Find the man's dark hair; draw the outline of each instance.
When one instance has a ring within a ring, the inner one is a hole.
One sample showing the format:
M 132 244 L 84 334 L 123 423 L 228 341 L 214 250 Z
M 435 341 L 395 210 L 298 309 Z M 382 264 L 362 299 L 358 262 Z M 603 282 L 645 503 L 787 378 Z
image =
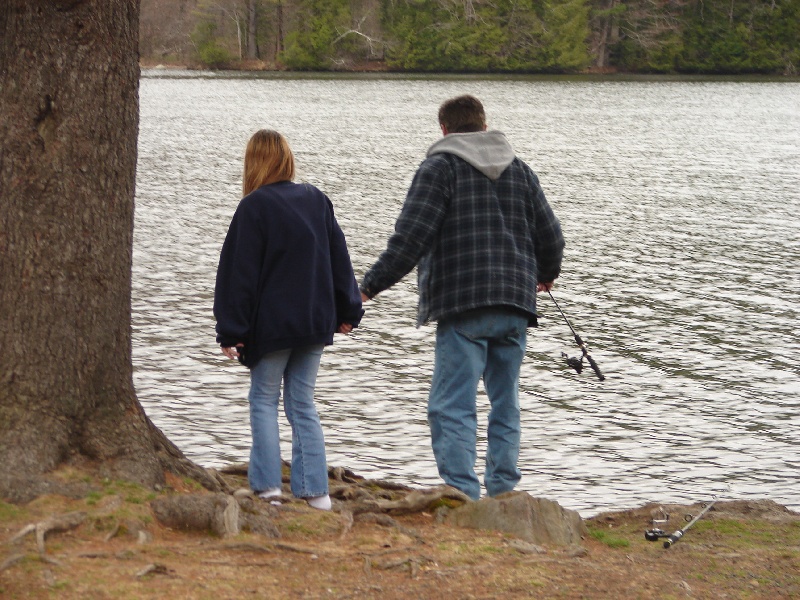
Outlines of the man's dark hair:
M 463 95 L 445 101 L 440 107 L 438 115 L 439 123 L 445 127 L 448 133 L 462 133 L 483 131 L 486 125 L 486 121 L 484 109 L 482 103 L 476 98 L 470 95 Z

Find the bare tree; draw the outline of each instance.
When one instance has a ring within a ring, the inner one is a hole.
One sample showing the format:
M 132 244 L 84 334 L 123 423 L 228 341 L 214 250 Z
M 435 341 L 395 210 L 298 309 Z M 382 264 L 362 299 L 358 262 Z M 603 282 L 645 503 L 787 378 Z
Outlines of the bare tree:
M 48 473 L 66 462 L 87 465 L 103 474 L 152 486 L 164 482 L 164 470 L 195 475 L 211 488 L 216 485 L 206 472 L 189 461 L 148 419 L 136 397 L 132 381 L 131 338 L 131 265 L 138 122 L 138 0 L 4 0 L 0 5 L 0 349 L 0 497 L 21 502 L 55 486 Z
M 276 7 L 276 57 L 284 50 L 284 25 L 283 4 L 282 0 L 278 0 Z
M 196 25 L 195 5 L 198 3 L 194 0 L 141 0 L 140 25 L 140 48 L 141 58 L 158 61 L 169 60 L 178 60 L 185 61 L 192 55 L 193 47 L 190 36 Z
M 258 58 L 257 31 L 257 4 L 258 4 L 257 0 L 247 0 L 247 29 L 246 52 L 246 57 L 251 60 Z

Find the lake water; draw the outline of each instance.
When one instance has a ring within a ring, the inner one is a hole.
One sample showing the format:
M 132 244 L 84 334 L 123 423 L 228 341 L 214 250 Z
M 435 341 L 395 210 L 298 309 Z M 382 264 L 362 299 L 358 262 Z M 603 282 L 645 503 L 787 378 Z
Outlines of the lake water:
M 483 100 L 491 127 L 504 131 L 518 154 L 535 169 L 565 232 L 568 249 L 554 295 L 607 377 L 600 383 L 588 368 L 580 375 L 565 365 L 560 352 L 579 355 L 570 331 L 548 297 L 540 298 L 541 327 L 530 332 L 520 383 L 523 430 L 520 488 L 588 515 L 653 502 L 686 502 L 767 497 L 800 511 L 800 83 L 796 81 L 628 80 L 475 77 L 281 76 L 145 71 L 142 76 L 133 278 L 133 355 L 138 396 L 152 420 L 192 459 L 210 468 L 247 460 L 250 444 L 247 370 L 223 357 L 215 343 L 212 297 L 219 250 L 240 196 L 243 149 L 254 130 L 273 127 L 286 135 L 296 155 L 300 180 L 316 184 L 332 198 L 359 279 L 384 248 L 410 181 L 428 146 L 439 137 L 436 110 L 447 97 L 470 92 Z M 415 328 L 416 282 L 413 274 L 369 304 L 362 328 L 325 351 L 316 393 L 330 464 L 416 486 L 440 484 L 430 448 L 426 414 L 427 392 L 432 369 L 434 326 Z M 479 395 L 480 475 L 488 400 Z M 290 431 L 284 419 L 282 427 L 284 458 L 290 457 Z

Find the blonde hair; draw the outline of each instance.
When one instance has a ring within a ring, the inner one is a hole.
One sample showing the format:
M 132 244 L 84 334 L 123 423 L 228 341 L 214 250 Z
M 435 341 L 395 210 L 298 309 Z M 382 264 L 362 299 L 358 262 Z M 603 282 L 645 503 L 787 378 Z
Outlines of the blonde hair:
M 295 173 L 294 157 L 286 139 L 278 131 L 261 129 L 250 138 L 245 151 L 243 179 L 243 192 L 245 196 L 261 186 L 282 181 L 290 181 L 294 179 Z

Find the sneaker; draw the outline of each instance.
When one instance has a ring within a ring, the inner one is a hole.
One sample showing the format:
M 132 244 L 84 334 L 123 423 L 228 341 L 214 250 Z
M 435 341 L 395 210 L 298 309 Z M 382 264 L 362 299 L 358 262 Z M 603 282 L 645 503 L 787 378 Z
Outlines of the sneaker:
M 257 493 L 258 497 L 267 500 L 274 498 L 280 497 L 282 494 L 282 488 L 279 487 L 275 488 L 271 488 Z
M 312 507 L 317 509 L 330 511 L 332 507 L 332 503 L 329 495 L 327 494 L 322 496 L 306 498 L 307 503 Z

